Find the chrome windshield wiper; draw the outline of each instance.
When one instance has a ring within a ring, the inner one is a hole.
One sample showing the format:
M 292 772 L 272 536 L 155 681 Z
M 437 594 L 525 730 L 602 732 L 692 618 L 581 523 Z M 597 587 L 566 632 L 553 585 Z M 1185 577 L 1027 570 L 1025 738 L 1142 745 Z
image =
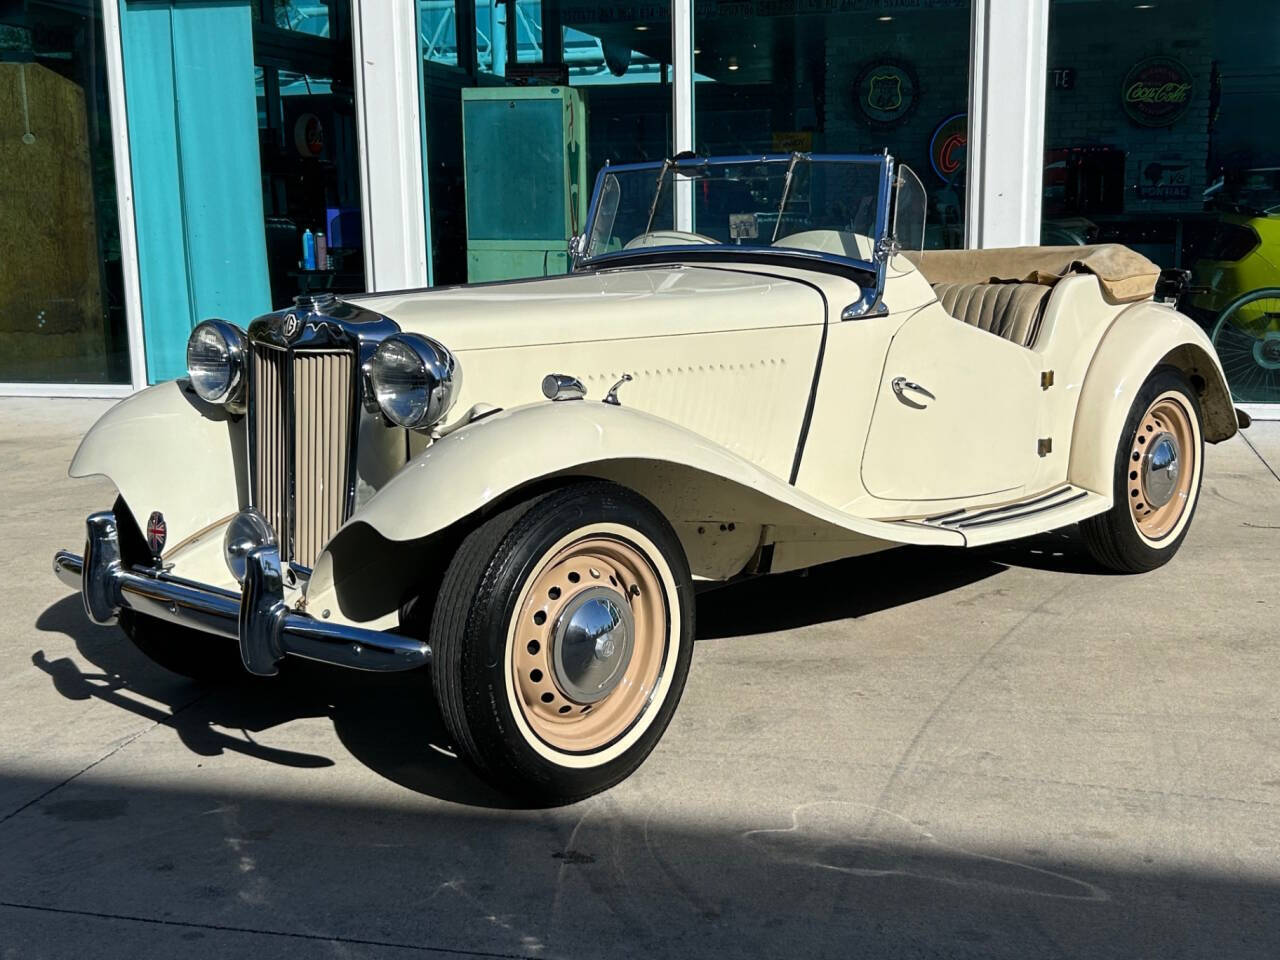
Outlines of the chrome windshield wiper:
M 773 233 L 771 237 L 771 244 L 776 242 L 781 223 L 784 210 L 788 201 L 793 181 L 793 177 L 796 166 L 802 160 L 809 160 L 812 155 L 805 153 L 793 152 L 785 175 L 784 186 Z
M 673 162 L 671 158 L 664 159 L 657 178 L 654 195 L 649 211 L 646 227 L 644 233 L 647 234 L 651 232 L 653 222 L 659 202 L 665 177 L 671 167 Z

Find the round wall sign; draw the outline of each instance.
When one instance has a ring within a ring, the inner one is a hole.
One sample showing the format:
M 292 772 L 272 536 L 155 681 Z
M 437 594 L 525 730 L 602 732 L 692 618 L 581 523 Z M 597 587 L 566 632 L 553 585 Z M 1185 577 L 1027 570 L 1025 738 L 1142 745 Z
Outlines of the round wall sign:
M 880 59 L 864 65 L 853 84 L 852 94 L 860 116 L 869 125 L 879 127 L 892 127 L 904 122 L 915 108 L 918 97 L 918 80 L 914 68 L 903 60 Z
M 930 147 L 930 158 L 934 172 L 944 183 L 951 184 L 962 174 L 966 163 L 968 130 L 967 113 L 958 113 L 944 120 L 936 129 L 932 137 Z
M 1139 125 L 1150 127 L 1165 127 L 1176 123 L 1188 110 L 1191 104 L 1194 78 L 1186 66 L 1173 58 L 1159 56 L 1142 60 L 1131 68 L 1124 79 L 1122 91 L 1124 109 L 1130 118 Z
M 300 155 L 306 158 L 319 157 L 324 151 L 325 146 L 323 124 L 314 113 L 304 113 L 296 119 L 294 129 L 294 138 L 295 146 Z

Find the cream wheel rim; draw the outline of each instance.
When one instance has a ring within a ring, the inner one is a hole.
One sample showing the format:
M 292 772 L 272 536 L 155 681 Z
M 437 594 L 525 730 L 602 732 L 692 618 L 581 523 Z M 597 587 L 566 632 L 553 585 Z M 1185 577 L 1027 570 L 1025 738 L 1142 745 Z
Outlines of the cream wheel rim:
M 670 627 L 661 576 L 640 548 L 619 537 L 589 534 L 551 552 L 530 577 L 511 630 L 511 678 L 515 701 L 529 729 L 549 747 L 572 754 L 600 750 L 624 735 L 649 708 L 661 679 Z
M 1144 414 L 1132 443 L 1127 467 L 1126 492 L 1132 516 L 1139 533 L 1153 541 L 1165 538 L 1177 528 L 1190 502 L 1197 466 L 1198 444 L 1191 414 L 1177 395 L 1167 394 L 1156 399 Z

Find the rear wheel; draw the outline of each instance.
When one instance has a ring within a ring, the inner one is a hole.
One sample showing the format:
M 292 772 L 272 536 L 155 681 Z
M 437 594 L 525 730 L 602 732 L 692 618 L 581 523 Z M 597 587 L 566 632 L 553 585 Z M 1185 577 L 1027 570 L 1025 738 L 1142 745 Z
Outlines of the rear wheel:
M 1090 554 L 1102 565 L 1119 572 L 1148 572 L 1169 561 L 1184 541 L 1199 497 L 1203 470 L 1203 447 L 1200 407 L 1194 391 L 1181 370 L 1165 366 L 1155 370 L 1137 394 L 1123 430 L 1116 456 L 1112 509 L 1079 524 Z
M 493 516 L 464 539 L 448 568 L 435 603 L 431 630 L 433 687 L 457 751 L 486 778 L 513 795 L 539 803 L 570 803 L 612 786 L 634 771 L 657 743 L 676 708 L 688 672 L 693 642 L 693 592 L 681 544 L 663 516 L 641 496 L 614 484 L 586 481 L 525 502 Z

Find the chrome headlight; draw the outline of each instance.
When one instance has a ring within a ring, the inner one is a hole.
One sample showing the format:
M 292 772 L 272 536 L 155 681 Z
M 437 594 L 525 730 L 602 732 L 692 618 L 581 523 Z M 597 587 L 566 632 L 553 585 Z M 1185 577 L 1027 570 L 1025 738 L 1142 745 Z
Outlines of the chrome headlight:
M 379 344 L 369 364 L 369 378 L 377 403 L 385 416 L 398 426 L 417 430 L 430 428 L 444 419 L 453 405 L 461 386 L 461 369 L 452 353 L 437 341 L 416 333 L 393 334 Z
M 244 368 L 245 336 L 234 324 L 218 319 L 202 321 L 192 332 L 187 343 L 187 368 L 190 381 L 198 396 L 207 402 L 217 404 L 237 403 L 244 395 L 245 377 Z

